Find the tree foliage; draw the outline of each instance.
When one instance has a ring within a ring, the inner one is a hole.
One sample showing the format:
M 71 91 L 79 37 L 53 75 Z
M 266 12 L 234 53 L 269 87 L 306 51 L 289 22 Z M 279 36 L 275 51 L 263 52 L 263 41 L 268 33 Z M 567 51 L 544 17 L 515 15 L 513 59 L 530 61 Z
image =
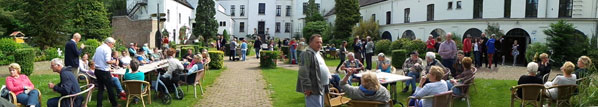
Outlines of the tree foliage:
M 74 6 L 71 11 L 72 15 L 68 21 L 69 27 L 72 27 L 68 33 L 80 33 L 86 39 L 97 39 L 101 40 L 111 35 L 112 31 L 109 19 L 108 18 L 109 14 L 104 6 L 103 2 L 92 0 L 77 0 L 70 6 Z
M 500 25 L 497 23 L 488 23 L 487 27 L 484 32 L 486 34 L 488 35 L 486 36 L 489 36 L 493 34 L 495 34 L 497 38 L 499 38 L 505 35 L 501 30 L 500 32 Z M 459 41 L 461 41 L 460 39 Z
M 218 24 L 216 20 L 215 19 L 215 4 L 213 0 L 199 0 L 196 8 L 196 13 L 195 22 L 197 22 L 193 24 L 193 35 L 199 36 L 203 36 L 204 40 L 208 40 L 217 34 L 217 30 Z
M 354 25 L 359 22 L 360 18 L 359 5 L 359 0 L 335 0 L 335 6 L 336 16 L 335 25 L 333 33 L 334 36 L 335 34 L 335 39 L 342 39 L 346 40 L 347 38 L 351 37 L 351 33 Z
M 560 65 L 566 61 L 576 61 L 578 57 L 586 54 L 589 46 L 588 38 L 581 34 L 577 33 L 575 28 L 574 28 L 573 24 L 567 22 L 563 20 L 560 20 L 556 23 L 550 24 L 550 28 L 543 31 L 547 36 L 548 34 L 547 41 L 547 46 L 553 50 L 553 54 L 551 58 L 556 62 L 552 64 Z
M 359 22 L 359 26 L 355 26 L 353 29 L 353 30 L 352 34 L 356 36 L 360 36 L 360 38 L 365 38 L 368 36 L 370 36 L 373 40 L 377 40 L 380 39 L 380 34 L 379 30 L 380 28 L 378 22 L 377 22 L 372 19 L 368 20 L 369 21 L 362 20 Z
M 310 41 L 307 38 L 310 38 L 312 34 L 320 34 L 324 37 L 322 38 L 326 38 L 329 36 L 327 35 L 323 35 L 328 28 L 329 30 L 329 28 L 325 21 L 317 21 L 313 22 L 307 22 L 307 23 L 304 27 L 302 33 L 303 31 L 303 37 L 307 39 L 306 40 L 306 42 Z
M 67 20 L 72 13 L 69 13 L 69 0 L 27 0 L 23 1 L 28 5 L 23 6 L 23 10 L 29 15 L 22 20 L 28 23 L 25 26 L 24 33 L 31 37 L 31 42 L 27 43 L 33 43 L 32 45 L 40 47 L 54 46 L 58 46 L 62 44 L 70 36 L 66 36 L 69 27 L 67 23 Z
M 306 14 L 305 22 L 308 23 L 306 22 L 320 21 L 324 21 L 324 19 L 321 14 L 320 15 L 316 2 L 315 4 L 315 0 L 309 0 L 308 4 L 308 8 Z

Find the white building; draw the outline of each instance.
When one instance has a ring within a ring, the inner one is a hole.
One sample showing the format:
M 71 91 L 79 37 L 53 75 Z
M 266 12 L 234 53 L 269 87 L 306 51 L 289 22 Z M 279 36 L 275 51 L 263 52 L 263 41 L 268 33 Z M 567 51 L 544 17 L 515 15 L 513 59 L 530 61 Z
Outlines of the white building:
M 218 4 L 222 5 L 225 9 L 227 14 L 231 16 L 235 23 L 229 25 L 234 25 L 232 34 L 237 37 L 246 37 L 246 35 L 250 35 L 255 34 L 263 35 L 267 34 L 272 37 L 284 38 L 288 38 L 294 35 L 300 35 L 304 24 L 304 20 L 305 15 L 303 13 L 304 6 L 308 5 L 307 4 L 308 0 L 216 0 Z M 314 0 L 318 5 L 321 3 L 320 0 Z M 222 20 L 217 18 L 220 22 Z M 220 30 L 218 33 L 222 33 Z
M 559 20 L 566 20 L 570 23 L 574 24 L 578 32 L 590 37 L 597 34 L 598 26 L 598 0 L 360 0 L 360 12 L 363 19 L 373 19 L 379 22 L 381 35 L 384 38 L 395 40 L 402 38 L 421 39 L 425 41 L 429 35 L 443 35 L 447 32 L 452 32 L 457 36 L 471 35 L 477 38 L 486 29 L 489 23 L 498 23 L 501 30 L 505 32 L 506 45 L 512 44 L 512 40 L 518 40 L 523 48 L 521 51 L 525 52 L 526 45 L 533 42 L 545 42 L 547 37 L 542 31 L 550 28 L 548 24 L 555 23 Z M 330 23 L 334 23 L 335 16 L 333 10 L 324 15 Z M 521 59 L 525 59 L 520 54 Z
M 133 20 L 141 20 L 156 19 L 155 17 L 151 17 L 150 18 L 151 14 L 160 13 L 166 13 L 166 21 L 162 23 L 161 27 L 161 31 L 166 30 L 169 34 L 169 40 L 173 41 L 175 38 L 179 38 L 180 34 L 179 35 L 181 29 L 187 27 L 186 31 L 184 35 L 188 37 L 191 35 L 192 29 L 192 21 L 193 21 L 192 17 L 195 13 L 193 12 L 194 8 L 190 3 L 185 0 L 127 0 L 127 10 L 129 17 Z M 176 39 L 176 43 L 180 43 L 180 39 Z

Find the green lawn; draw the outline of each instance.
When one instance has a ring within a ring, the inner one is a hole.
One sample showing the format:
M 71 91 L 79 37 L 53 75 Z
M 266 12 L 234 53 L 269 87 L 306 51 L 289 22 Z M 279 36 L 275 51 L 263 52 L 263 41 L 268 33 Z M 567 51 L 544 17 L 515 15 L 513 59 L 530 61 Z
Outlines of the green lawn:
M 60 95 L 48 88 L 48 82 L 52 82 L 56 84 L 56 83 L 60 82 L 60 78 L 58 74 L 54 74 L 33 75 L 29 77 L 37 90 L 38 88 L 42 94 L 42 99 L 41 103 L 43 107 L 47 107 L 46 103 L 48 99 L 55 97 L 59 97 Z M 182 107 L 193 106 L 199 102 L 198 100 L 202 99 L 201 93 L 200 93 L 198 88 L 198 99 L 194 98 L 192 86 L 189 86 L 189 90 L 187 90 L 187 86 L 182 86 L 185 96 L 183 100 L 173 100 L 171 104 L 169 105 L 162 104 L 160 100 L 156 96 L 152 89 L 152 104 L 148 104 L 146 100 L 146 106 L 153 107 L 162 107 L 167 106 L 178 107 Z M 203 80 L 204 87 L 204 92 L 209 90 L 205 90 L 208 87 L 212 85 L 214 81 L 220 74 L 226 68 L 218 70 L 209 70 L 205 77 L 204 82 Z M 92 96 L 92 100 L 89 102 L 88 106 L 96 106 L 97 91 L 95 91 Z M 103 107 L 109 107 L 110 105 L 107 96 L 107 92 L 103 92 L 105 93 L 103 103 Z M 126 104 L 126 100 L 118 100 L 118 103 L 124 107 Z M 136 107 L 140 107 L 143 105 L 140 103 L 136 104 L 132 104 L 129 106 Z M 5 83 L 5 78 L 0 78 L 0 83 Z
M 267 81 L 269 88 L 272 92 L 271 96 L 275 107 L 285 107 L 289 106 L 294 107 L 300 107 L 304 106 L 304 98 L 303 94 L 295 92 L 295 88 L 297 76 L 297 71 L 280 68 L 276 69 L 262 69 L 262 72 L 266 81 Z M 472 89 L 470 102 L 472 107 L 503 107 L 510 106 L 510 87 L 516 85 L 516 80 L 505 80 L 483 79 L 475 79 L 476 86 L 476 90 Z M 397 92 L 399 92 L 399 102 L 405 104 L 406 100 L 409 95 L 408 93 L 401 93 L 402 88 L 400 88 L 401 84 L 398 84 Z M 454 99 L 454 107 L 466 107 L 467 105 L 466 101 L 462 101 L 459 99 Z M 395 105 L 395 107 L 400 107 L 399 105 Z

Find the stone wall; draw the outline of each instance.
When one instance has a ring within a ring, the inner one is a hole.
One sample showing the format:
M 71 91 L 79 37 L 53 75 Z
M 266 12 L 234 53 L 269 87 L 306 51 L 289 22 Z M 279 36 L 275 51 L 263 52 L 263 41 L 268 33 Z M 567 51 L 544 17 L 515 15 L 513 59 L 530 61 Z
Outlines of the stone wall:
M 129 43 L 137 43 L 141 45 L 147 42 L 150 48 L 154 48 L 156 44 L 155 43 L 155 35 L 157 27 L 157 22 L 158 21 L 149 19 L 143 20 L 131 20 L 129 17 L 125 16 L 114 16 L 112 19 L 112 26 L 113 30 L 112 37 L 116 39 L 121 41 L 128 46 Z

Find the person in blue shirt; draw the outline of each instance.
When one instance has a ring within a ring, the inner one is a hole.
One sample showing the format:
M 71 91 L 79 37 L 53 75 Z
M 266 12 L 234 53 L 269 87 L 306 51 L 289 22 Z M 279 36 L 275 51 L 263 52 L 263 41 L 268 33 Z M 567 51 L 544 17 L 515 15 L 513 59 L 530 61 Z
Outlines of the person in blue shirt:
M 491 38 L 486 42 L 487 51 L 488 59 L 488 65 L 492 65 L 492 62 L 495 51 L 496 51 L 495 46 L 496 39 L 494 38 L 496 38 L 495 34 L 492 34 Z M 488 68 L 491 68 L 491 66 L 488 66 Z
M 246 59 L 247 48 L 248 49 L 246 40 L 243 39 L 241 45 L 242 59 L 242 61 L 245 61 Z
M 135 56 L 137 51 L 135 48 L 135 47 L 134 43 L 130 43 L 129 46 L 128 50 L 130 55 L 131 56 Z
M 145 64 L 150 63 L 149 59 L 144 56 L 144 54 L 145 54 L 143 50 L 138 50 L 137 52 L 137 56 L 136 54 L 135 59 L 137 59 L 140 63 L 141 65 Z
M 379 70 L 381 70 L 383 72 L 391 73 L 391 71 L 390 60 L 385 57 L 384 53 L 379 53 L 378 56 L 377 65 L 376 69 Z

